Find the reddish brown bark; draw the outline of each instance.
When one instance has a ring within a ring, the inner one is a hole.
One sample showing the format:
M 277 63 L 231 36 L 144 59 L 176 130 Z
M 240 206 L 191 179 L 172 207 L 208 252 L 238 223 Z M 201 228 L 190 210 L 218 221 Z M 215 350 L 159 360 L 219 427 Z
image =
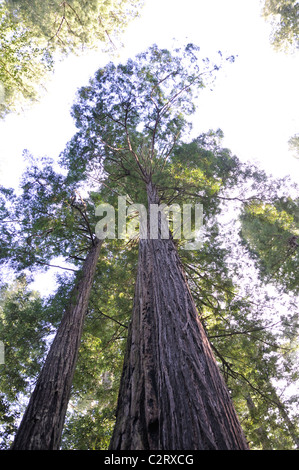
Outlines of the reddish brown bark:
M 214 357 L 208 340 L 202 326 L 185 277 L 176 248 L 172 240 L 149 240 L 140 240 L 138 268 L 133 311 L 119 395 L 115 427 L 110 446 L 110 450 L 139 450 L 143 449 L 156 450 L 227 450 L 248 449 L 247 443 L 240 425 L 229 394 Z M 155 189 L 149 184 L 148 189 L 149 203 L 157 203 Z
M 63 426 L 67 409 L 78 352 L 91 288 L 101 247 L 102 241 L 96 240 L 85 261 L 77 284 L 73 292 L 69 307 L 65 312 L 42 369 L 19 428 L 17 432 L 12 446 L 12 450 L 55 450 L 59 449 Z

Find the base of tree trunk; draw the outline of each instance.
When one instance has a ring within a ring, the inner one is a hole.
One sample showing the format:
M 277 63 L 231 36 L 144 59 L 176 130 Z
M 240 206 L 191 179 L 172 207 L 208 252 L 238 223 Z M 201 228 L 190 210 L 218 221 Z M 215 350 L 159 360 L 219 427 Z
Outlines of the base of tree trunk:
M 114 433 L 110 445 L 110 450 L 226 450 L 249 449 L 239 422 L 228 391 L 212 352 L 211 348 L 201 323 L 184 274 L 175 245 L 171 240 L 140 240 L 138 270 L 132 319 L 129 331 L 128 342 L 120 388 Z

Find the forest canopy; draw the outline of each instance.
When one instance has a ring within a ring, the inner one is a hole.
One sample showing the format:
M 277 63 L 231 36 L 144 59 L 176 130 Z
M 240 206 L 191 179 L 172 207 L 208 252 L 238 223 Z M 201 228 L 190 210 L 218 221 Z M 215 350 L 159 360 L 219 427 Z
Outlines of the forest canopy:
M 0 117 L 4 117 L 8 113 L 20 111 L 40 98 L 45 92 L 45 85 L 53 72 L 58 61 L 71 54 L 79 54 L 92 48 L 115 48 L 113 41 L 118 41 L 128 22 L 138 15 L 142 6 L 142 0 L 110 1 L 94 0 L 89 2 L 85 1 L 72 0 L 62 2 L 58 0 L 33 1 L 21 0 L 0 0 L 0 81 L 2 86 L 1 91 L 5 96 L 5 100 L 0 100 Z
M 275 250 L 284 260 L 288 249 L 290 283 L 283 272 L 276 272 L 276 280 L 287 283 L 286 290 L 296 292 L 298 284 L 295 280 L 298 251 L 296 241 L 298 227 L 296 200 L 291 199 L 284 181 L 274 180 L 254 166 L 243 164 L 221 145 L 222 134 L 220 130 L 203 135 L 188 143 L 181 140 L 190 126 L 185 117 L 194 111 L 191 91 L 202 87 L 221 66 L 199 58 L 199 49 L 189 44 L 184 51 L 177 50 L 173 53 L 153 47 L 126 64 L 109 64 L 97 72 L 88 86 L 81 89 L 73 109 L 78 131 L 61 155 L 61 171 L 56 173 L 50 160 L 39 162 L 28 156 L 29 166 L 23 177 L 21 195 L 2 189 L 2 223 L 7 237 L 3 239 L 2 260 L 11 263 L 17 270 L 49 268 L 57 257 L 73 264 L 64 265 L 78 273 L 60 276 L 58 292 L 44 300 L 31 293 L 24 275 L 14 286 L 3 286 L 2 331 L 11 323 L 10 315 L 22 316 L 23 322 L 14 321 L 15 329 L 5 335 L 7 361 L 2 379 L 2 405 L 5 413 L 3 437 L 6 446 L 15 428 L 15 396 L 27 396 L 41 366 L 47 337 L 56 330 L 70 295 L 70 290 L 95 239 L 95 208 L 101 202 L 115 203 L 118 194 L 126 194 L 129 201 L 148 204 L 144 198 L 149 179 L 156 185 L 160 203 L 193 203 L 198 200 L 204 207 L 204 235 L 202 249 L 185 251 L 179 240 L 177 247 L 200 318 L 239 414 L 251 445 L 261 448 L 293 447 L 289 421 L 294 426 L 295 418 L 287 413 L 296 396 L 282 400 L 273 383 L 279 379 L 291 384 L 297 374 L 295 362 L 297 311 L 291 299 L 279 300 L 278 292 L 272 298 L 267 294 L 247 263 L 265 263 L 268 255 L 259 248 L 245 250 L 244 239 L 253 247 L 253 237 L 258 235 L 258 244 L 262 243 L 261 231 L 277 243 Z M 138 240 L 108 240 L 104 243 L 95 273 L 72 390 L 69 410 L 62 438 L 62 448 L 107 448 L 113 427 L 116 402 L 134 292 L 134 279 L 137 267 Z M 16 337 L 24 338 L 24 330 L 32 333 L 30 356 L 16 349 Z M 230 235 L 221 218 L 233 212 L 235 225 L 240 214 L 242 239 L 230 223 Z M 33 305 L 43 312 L 31 322 Z M 283 312 L 278 307 L 278 302 L 286 302 Z M 19 227 L 11 224 L 11 220 L 18 220 Z M 283 267 L 279 258 L 274 259 Z M 292 235 L 295 242 L 290 246 Z
M 224 133 L 218 128 L 191 137 L 192 118 L 203 89 L 213 87 L 223 67 L 236 59 L 220 52 L 214 61 L 202 55 L 199 46 L 191 44 L 167 49 L 154 45 L 125 61 L 107 61 L 78 92 L 71 111 L 77 130 L 60 154 L 58 161 L 23 151 L 27 166 L 17 189 L 0 186 L 0 209 L 1 231 L 0 340 L 6 352 L 0 368 L 0 449 L 96 450 L 189 449 L 203 450 L 238 449 L 276 450 L 298 449 L 298 301 L 299 221 L 298 186 L 288 178 L 274 178 L 254 164 L 242 161 L 224 145 Z M 140 2 L 88 2 L 49 2 L 35 2 L 35 10 L 25 1 L 0 2 L 2 47 L 7 55 L 0 77 L 5 86 L 6 98 L 2 114 L 13 111 L 18 99 L 15 83 L 24 99 L 35 97 L 30 73 L 43 81 L 45 71 L 52 71 L 54 54 L 69 54 L 104 40 L 112 44 L 112 34 L 119 32 L 136 13 Z M 181 215 L 186 207 L 190 210 L 190 226 L 194 235 L 198 205 L 204 210 L 200 230 L 200 247 L 186 236 L 176 237 L 175 210 Z M 31 280 L 54 269 L 58 270 L 51 295 L 43 296 L 32 289 Z M 160 211 L 155 238 L 150 235 L 151 214 L 141 237 L 140 209 L 149 212 L 152 207 L 172 207 L 172 213 Z M 107 207 L 114 208 L 115 232 L 111 232 L 106 219 Z M 119 213 L 124 210 L 126 235 L 121 236 Z M 30 55 L 32 70 L 23 66 Z M 99 238 L 99 221 L 104 236 Z

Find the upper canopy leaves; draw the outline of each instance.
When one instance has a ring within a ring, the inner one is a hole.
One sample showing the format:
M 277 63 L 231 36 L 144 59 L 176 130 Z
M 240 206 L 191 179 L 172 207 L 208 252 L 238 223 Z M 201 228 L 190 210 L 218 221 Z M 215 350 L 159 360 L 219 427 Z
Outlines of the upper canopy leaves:
M 242 234 L 247 246 L 252 254 L 257 260 L 261 277 L 267 282 L 274 282 L 278 285 L 282 286 L 287 292 L 291 290 L 298 295 L 299 289 L 298 267 L 299 263 L 299 200 L 293 200 L 290 198 L 280 198 L 272 204 L 266 204 L 260 201 L 253 202 L 245 207 L 241 218 L 242 224 Z
M 196 91 L 204 86 L 208 79 L 213 78 L 214 72 L 219 66 L 211 65 L 207 59 L 200 61 L 198 57 L 199 48 L 189 43 L 183 50 L 176 49 L 172 53 L 167 50 L 161 50 L 155 45 L 125 64 L 116 65 L 112 62 L 96 73 L 89 86 L 82 88 L 78 94 L 78 101 L 73 108 L 73 116 L 79 131 L 70 146 L 75 142 L 81 144 L 81 152 L 76 161 L 81 169 L 90 167 L 91 162 L 115 161 L 127 171 L 134 170 L 144 181 L 154 173 L 157 163 L 168 160 L 175 145 L 184 134 L 188 127 L 187 117 L 194 111 L 194 98 Z
M 0 5 L 0 81 L 5 90 L 4 101 L 0 99 L 0 116 L 5 116 L 7 112 L 18 111 L 26 104 L 40 96 L 40 87 L 44 84 L 47 74 L 54 68 L 54 58 L 62 54 L 78 53 L 88 48 L 97 47 L 101 44 L 113 44 L 113 39 L 121 33 L 131 19 L 135 17 L 143 4 L 143 0 L 94 0 L 90 1 L 74 0 L 63 1 L 57 0 L 32 1 L 24 0 L 1 0 Z
M 266 0 L 264 5 L 263 14 L 266 19 L 271 18 L 273 25 L 272 44 L 278 49 L 299 48 L 299 21 L 298 23 L 299 5 L 297 0 Z

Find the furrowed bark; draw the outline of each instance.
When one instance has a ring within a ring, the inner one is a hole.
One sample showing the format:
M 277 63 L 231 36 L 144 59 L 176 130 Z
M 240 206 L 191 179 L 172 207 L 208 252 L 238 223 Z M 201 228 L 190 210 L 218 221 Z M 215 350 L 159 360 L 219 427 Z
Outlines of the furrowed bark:
M 86 258 L 77 284 L 74 289 L 69 307 L 65 312 L 52 344 L 32 395 L 12 445 L 12 450 L 55 450 L 59 449 L 64 422 L 71 390 L 72 382 L 75 369 L 88 302 L 101 247 L 103 242 L 97 239 Z
M 202 326 L 184 274 L 176 248 L 172 240 L 144 240 L 140 239 L 138 269 L 132 318 L 128 338 L 127 352 L 125 356 L 117 409 L 115 426 L 110 445 L 110 450 L 246 450 L 248 446 L 227 389 Z M 158 203 L 155 189 L 150 183 L 147 188 L 149 203 Z

